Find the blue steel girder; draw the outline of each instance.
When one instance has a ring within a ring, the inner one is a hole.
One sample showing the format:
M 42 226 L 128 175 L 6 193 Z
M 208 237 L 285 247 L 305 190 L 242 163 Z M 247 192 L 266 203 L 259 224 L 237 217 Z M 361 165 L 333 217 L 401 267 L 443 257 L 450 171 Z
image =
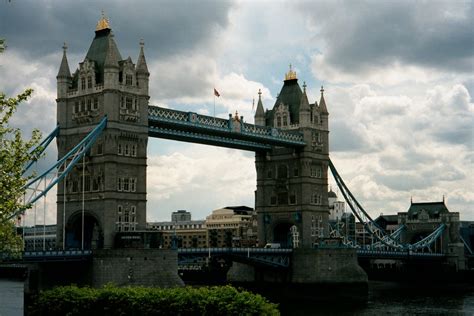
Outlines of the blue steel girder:
M 301 133 L 294 131 L 287 131 L 275 128 L 254 125 L 243 122 L 238 122 L 233 118 L 225 119 L 197 114 L 197 113 L 173 110 L 155 106 L 148 106 L 149 136 L 156 137 L 221 146 L 253 151 L 267 151 L 271 149 L 271 146 L 276 146 L 294 148 L 304 147 L 306 144 Z
M 199 264 L 205 261 L 202 259 L 213 257 L 226 257 L 231 258 L 235 261 L 247 263 L 251 265 L 256 265 L 277 268 L 288 268 L 290 264 L 290 257 L 293 249 L 275 249 L 253 248 L 180 248 L 178 251 L 179 265 Z

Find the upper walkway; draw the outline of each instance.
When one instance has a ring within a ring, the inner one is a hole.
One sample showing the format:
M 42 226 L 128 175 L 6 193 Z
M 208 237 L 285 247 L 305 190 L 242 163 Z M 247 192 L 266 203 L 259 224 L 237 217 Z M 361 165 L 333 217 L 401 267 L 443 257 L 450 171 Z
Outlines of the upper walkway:
M 294 148 L 302 147 L 306 144 L 303 139 L 303 135 L 297 131 L 288 131 L 276 128 L 261 126 L 245 123 L 242 117 L 239 118 L 229 115 L 229 119 L 225 119 L 203 115 L 192 112 L 187 112 L 169 109 L 156 106 L 148 106 L 149 136 L 154 137 L 211 145 L 251 151 L 269 151 L 274 146 Z

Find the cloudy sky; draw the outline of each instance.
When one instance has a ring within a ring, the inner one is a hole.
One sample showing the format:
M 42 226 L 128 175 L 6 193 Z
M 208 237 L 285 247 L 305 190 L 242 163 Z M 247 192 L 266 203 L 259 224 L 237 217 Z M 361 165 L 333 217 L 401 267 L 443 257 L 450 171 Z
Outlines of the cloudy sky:
M 253 122 L 252 100 L 262 88 L 264 107 L 272 108 L 290 62 L 297 72 L 300 83 L 306 81 L 311 102 L 319 99 L 319 87 L 324 84 L 326 101 L 330 115 L 330 156 L 353 193 L 372 216 L 407 211 L 412 196 L 414 201 L 441 201 L 444 195 L 450 210 L 460 212 L 463 220 L 474 220 L 474 70 L 474 13 L 472 1 L 208 1 L 32 1 L 0 1 L 0 38 L 6 38 L 8 47 L 0 57 L 0 90 L 11 96 L 30 86 L 35 89 L 34 97 L 16 115 L 13 123 L 27 133 L 35 126 L 48 135 L 56 121 L 56 76 L 61 58 L 63 42 L 67 42 L 69 64 L 73 72 L 84 58 L 91 41 L 102 9 L 109 18 L 122 57 L 131 56 L 136 63 L 141 38 L 145 39 L 145 52 L 150 72 L 150 104 L 213 115 L 213 86 L 221 93 L 215 108 L 217 117 L 226 117 L 237 110 L 249 122 Z M 168 220 L 173 210 L 184 209 L 191 211 L 195 219 L 203 218 L 214 209 L 230 205 L 253 205 L 256 180 L 253 153 L 150 138 L 148 152 L 148 220 Z M 48 218 L 54 219 L 55 194 L 48 194 Z M 51 149 L 45 165 L 55 159 L 55 149 Z

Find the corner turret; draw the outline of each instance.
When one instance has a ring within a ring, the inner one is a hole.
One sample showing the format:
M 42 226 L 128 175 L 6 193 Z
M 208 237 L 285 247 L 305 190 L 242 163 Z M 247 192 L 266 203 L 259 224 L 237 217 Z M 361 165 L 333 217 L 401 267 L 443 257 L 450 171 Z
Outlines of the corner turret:
M 142 90 L 143 94 L 148 95 L 149 77 L 150 74 L 148 70 L 146 61 L 144 53 L 144 42 L 142 39 L 140 42 L 140 52 L 138 58 L 136 69 L 136 75 L 139 88 L 140 89 Z
M 59 98 L 63 98 L 67 96 L 67 92 L 71 84 L 72 80 L 72 79 L 67 59 L 66 52 L 67 48 L 66 43 L 64 43 L 63 48 L 63 55 L 59 70 L 56 79 L 57 77 L 57 97 Z
M 254 118 L 255 120 L 255 125 L 265 126 L 265 114 L 262 101 L 261 98 L 262 93 L 260 89 L 259 90 L 258 95 L 259 93 L 259 98 L 256 111 Z
M 304 81 L 303 88 L 303 93 L 301 97 L 300 105 L 299 110 L 299 123 L 300 127 L 307 127 L 311 126 L 311 110 L 306 92 L 306 84 Z

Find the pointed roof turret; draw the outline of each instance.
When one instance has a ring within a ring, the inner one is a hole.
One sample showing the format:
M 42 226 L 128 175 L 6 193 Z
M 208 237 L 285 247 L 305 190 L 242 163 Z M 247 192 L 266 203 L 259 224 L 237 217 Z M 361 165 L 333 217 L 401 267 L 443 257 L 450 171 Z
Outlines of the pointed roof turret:
M 303 88 L 303 93 L 301 97 L 300 106 L 299 110 L 302 111 L 311 111 L 308 99 L 306 92 L 306 87 L 307 87 L 305 82 L 304 81 Z
M 104 68 L 117 67 L 118 69 L 119 65 L 118 63 L 121 59 L 121 57 L 117 47 L 113 38 L 114 38 L 113 33 L 110 33 L 108 37 L 108 47 L 105 58 L 104 63 Z
M 62 48 L 63 48 L 63 55 L 59 70 L 57 76 L 57 78 L 70 78 L 71 76 L 66 54 L 67 47 L 65 42 Z
M 139 57 L 138 57 L 136 69 L 137 73 L 150 75 L 148 70 L 146 61 L 144 53 L 144 43 L 143 38 L 140 42 L 140 50 Z
M 258 92 L 259 96 L 259 97 L 256 111 L 255 116 L 261 116 L 263 117 L 265 112 L 264 111 L 263 104 L 261 99 L 261 95 L 262 95 L 261 89 L 260 88 Z
M 102 17 L 97 24 L 95 32 L 95 36 L 91 44 L 87 53 L 86 58 L 90 61 L 95 61 L 96 79 L 96 83 L 103 83 L 103 76 L 105 61 L 107 57 L 109 65 L 115 65 L 115 59 L 118 66 L 118 61 L 122 60 L 120 53 L 115 43 L 111 29 L 109 20 L 102 14 Z
M 320 109 L 321 113 L 329 114 L 326 106 L 324 97 L 323 92 L 324 94 L 324 89 L 322 85 L 320 90 L 321 94 L 321 96 L 319 104 Z

